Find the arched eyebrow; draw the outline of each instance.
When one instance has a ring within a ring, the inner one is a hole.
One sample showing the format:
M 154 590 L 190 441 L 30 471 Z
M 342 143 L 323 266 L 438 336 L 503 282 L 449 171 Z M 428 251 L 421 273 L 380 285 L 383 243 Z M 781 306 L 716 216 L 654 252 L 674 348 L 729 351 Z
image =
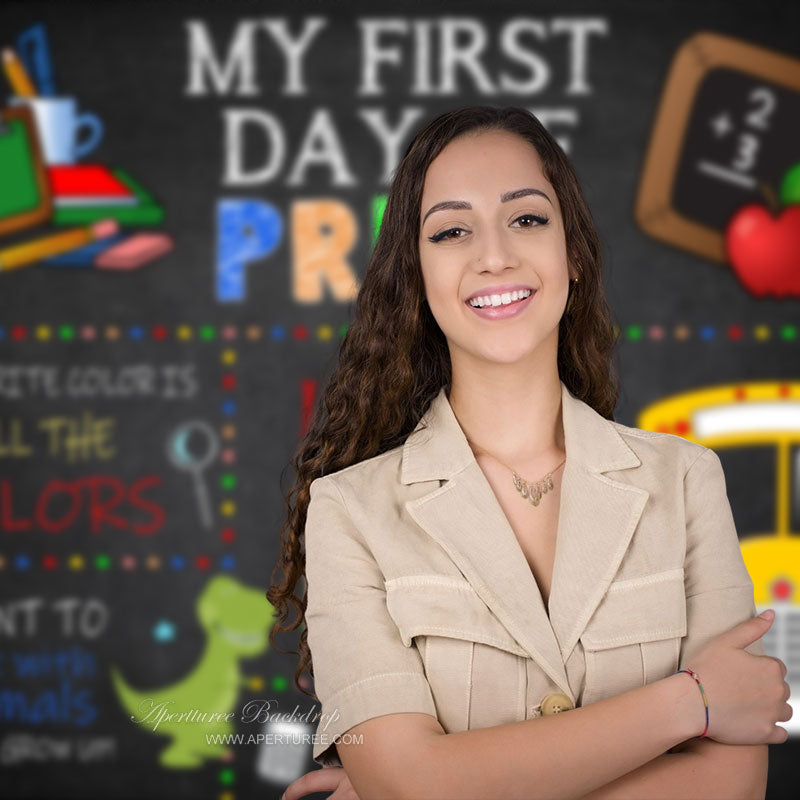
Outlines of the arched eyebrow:
M 442 201 L 432 206 L 426 213 L 421 224 L 424 224 L 428 217 L 437 211 L 444 210 L 471 210 L 472 206 L 469 202 L 463 201 L 448 200 L 450 201 Z M 530 195 L 541 195 L 553 205 L 548 195 L 544 191 L 534 188 L 529 187 L 508 191 L 500 196 L 500 202 L 503 203 Z

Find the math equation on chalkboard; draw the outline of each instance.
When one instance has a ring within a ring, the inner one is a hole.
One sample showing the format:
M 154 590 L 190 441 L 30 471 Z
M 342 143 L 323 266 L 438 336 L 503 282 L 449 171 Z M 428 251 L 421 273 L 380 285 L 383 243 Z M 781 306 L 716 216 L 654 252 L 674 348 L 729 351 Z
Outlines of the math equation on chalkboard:
M 800 95 L 777 85 L 767 83 L 732 68 L 718 68 L 710 71 L 700 87 L 685 139 L 675 183 L 672 205 L 680 214 L 722 230 L 735 210 L 745 203 L 765 201 L 761 184 L 776 188 L 786 170 L 800 158 Z

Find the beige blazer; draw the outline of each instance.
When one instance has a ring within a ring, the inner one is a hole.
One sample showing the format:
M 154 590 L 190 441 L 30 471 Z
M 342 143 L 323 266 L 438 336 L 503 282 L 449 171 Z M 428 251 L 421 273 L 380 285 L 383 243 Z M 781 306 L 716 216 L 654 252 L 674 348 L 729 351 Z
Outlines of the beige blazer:
M 341 765 L 332 743 L 337 735 L 372 717 L 399 712 L 421 712 L 436 716 L 446 733 L 513 722 L 541 715 L 543 699 L 554 693 L 565 693 L 576 708 L 663 678 L 688 664 L 710 638 L 755 615 L 753 584 L 743 562 L 719 458 L 713 450 L 674 435 L 643 430 L 607 420 L 571 394 L 561 382 L 566 451 L 549 613 L 520 545 L 471 450 L 442 389 L 404 445 L 313 481 L 305 531 L 307 597 L 306 622 L 320 712 L 313 749 L 313 760 L 322 765 Z M 760 640 L 746 649 L 755 655 L 765 653 Z

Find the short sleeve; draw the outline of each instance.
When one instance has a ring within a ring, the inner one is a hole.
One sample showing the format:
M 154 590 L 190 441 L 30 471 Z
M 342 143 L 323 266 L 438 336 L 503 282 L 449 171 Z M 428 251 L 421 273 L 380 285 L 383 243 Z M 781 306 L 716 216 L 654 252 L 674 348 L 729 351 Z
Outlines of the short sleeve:
M 686 550 L 684 570 L 687 616 L 687 634 L 682 641 L 679 668 L 691 667 L 693 658 L 713 638 L 755 615 L 753 584 L 743 559 L 727 491 L 724 473 L 720 459 L 714 450 L 706 448 L 688 469 L 684 479 L 686 530 Z M 745 649 L 753 655 L 763 655 L 765 650 L 759 638 Z
M 364 538 L 352 521 L 339 488 L 328 476 L 312 481 L 305 530 L 305 563 L 307 590 L 305 617 L 308 644 L 312 658 L 315 691 L 321 706 L 313 749 L 313 760 L 323 766 L 341 766 L 333 740 L 355 725 L 373 717 L 400 712 L 421 712 L 436 716 L 434 701 L 418 649 L 404 645 L 397 627 L 387 610 L 384 577 Z

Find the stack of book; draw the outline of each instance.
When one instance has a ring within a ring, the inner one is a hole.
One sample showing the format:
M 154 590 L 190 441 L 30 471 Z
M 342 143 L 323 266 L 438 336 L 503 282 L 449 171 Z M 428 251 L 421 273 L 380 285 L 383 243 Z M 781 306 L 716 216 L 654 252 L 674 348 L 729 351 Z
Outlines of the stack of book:
M 78 165 L 54 165 L 46 167 L 52 195 L 53 211 L 53 222 L 58 225 L 83 224 L 111 218 L 124 225 L 140 226 L 160 224 L 164 217 L 164 209 L 148 192 L 120 168 L 110 169 L 102 164 L 82 164 Z

